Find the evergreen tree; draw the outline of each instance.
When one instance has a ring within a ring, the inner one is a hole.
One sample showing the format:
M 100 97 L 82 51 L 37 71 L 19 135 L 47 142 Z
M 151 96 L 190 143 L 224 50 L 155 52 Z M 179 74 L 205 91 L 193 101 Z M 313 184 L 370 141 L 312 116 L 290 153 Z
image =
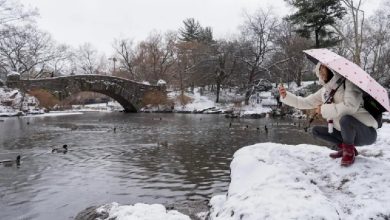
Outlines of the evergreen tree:
M 212 28 L 208 27 L 203 28 L 198 21 L 197 21 L 193 18 L 189 18 L 183 21 L 184 25 L 184 28 L 180 28 L 179 31 L 180 35 L 181 35 L 180 39 L 183 41 L 188 42 L 194 41 L 208 43 L 213 41 L 213 37 Z
M 199 38 L 200 41 L 207 43 L 213 42 L 213 35 L 211 27 L 204 27 L 206 28 L 202 28 L 201 31 Z
M 198 39 L 201 33 L 201 29 L 202 29 L 198 21 L 197 21 L 193 18 L 189 18 L 183 21 L 184 25 L 184 28 L 179 29 L 179 31 L 181 36 L 180 40 L 188 42 L 193 41 Z
M 298 9 L 298 11 L 291 15 L 285 18 L 290 21 L 294 24 L 298 25 L 298 29 L 295 31 L 301 36 L 307 38 L 311 38 L 314 33 L 315 45 L 316 48 L 333 46 L 337 44 L 340 40 L 334 36 L 334 32 L 328 29 L 327 27 L 336 24 L 337 19 L 341 19 L 346 13 L 345 8 L 341 4 L 341 0 L 285 0 L 290 4 Z

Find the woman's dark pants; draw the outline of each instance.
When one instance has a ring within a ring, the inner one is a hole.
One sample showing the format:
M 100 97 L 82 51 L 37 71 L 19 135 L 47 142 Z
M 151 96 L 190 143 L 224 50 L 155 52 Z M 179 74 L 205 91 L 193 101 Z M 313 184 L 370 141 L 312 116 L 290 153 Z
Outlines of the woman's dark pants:
M 346 115 L 340 118 L 340 123 L 341 131 L 334 129 L 332 133 L 328 133 L 328 127 L 322 126 L 317 126 L 313 127 L 312 132 L 314 137 L 319 138 L 334 144 L 339 144 L 343 143 L 345 144 L 358 146 L 367 145 L 374 143 L 377 137 L 376 129 L 365 125 L 353 117 L 354 116 Z

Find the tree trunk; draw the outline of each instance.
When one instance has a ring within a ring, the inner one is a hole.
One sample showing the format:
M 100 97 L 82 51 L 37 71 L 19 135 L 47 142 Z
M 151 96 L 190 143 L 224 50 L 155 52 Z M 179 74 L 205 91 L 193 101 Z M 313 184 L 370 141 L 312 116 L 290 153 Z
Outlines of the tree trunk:
M 301 86 L 302 78 L 302 72 L 303 71 L 299 70 L 296 75 L 297 76 L 296 79 L 297 86 L 300 87 Z
M 249 101 L 251 94 L 251 90 L 248 90 L 245 95 L 245 105 L 249 105 Z
M 217 82 L 216 87 L 217 87 L 216 90 L 216 103 L 220 103 L 219 102 L 220 89 L 221 85 L 220 82 Z
M 316 48 L 320 48 L 319 37 L 319 30 L 315 30 L 315 46 Z

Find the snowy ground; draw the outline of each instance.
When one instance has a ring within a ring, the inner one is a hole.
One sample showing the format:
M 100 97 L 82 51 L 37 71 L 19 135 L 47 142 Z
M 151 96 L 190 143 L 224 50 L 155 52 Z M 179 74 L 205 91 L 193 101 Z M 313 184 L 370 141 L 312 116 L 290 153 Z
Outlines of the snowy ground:
M 349 219 L 353 220 L 362 219 L 390 219 L 390 124 L 386 123 L 378 132 L 378 139 L 375 144 L 358 148 L 361 155 L 356 158 L 355 164 L 350 167 L 340 167 L 340 160 L 333 160 L 327 156 L 332 151 L 325 147 L 302 144 L 294 146 L 271 143 L 262 143 L 246 147 L 237 151 L 231 164 L 231 181 L 227 195 L 214 196 L 210 201 L 211 209 L 211 219 L 215 220 L 264 219 Z
M 195 110 L 201 110 L 213 107 L 217 106 L 216 105 L 214 101 L 214 100 L 209 99 L 211 98 L 206 96 L 201 96 L 197 87 L 196 89 L 195 87 L 193 95 L 192 93 L 185 93 L 185 95 L 191 99 L 191 102 L 185 105 L 181 105 L 179 101 L 177 98 L 180 94 L 180 92 L 172 92 L 168 93 L 168 97 L 171 99 L 175 100 L 175 109 L 182 111 L 189 111 L 191 112 Z
M 262 102 L 258 104 L 252 101 L 248 106 L 243 105 L 235 106 L 232 102 L 239 100 L 244 100 L 244 97 L 240 97 L 233 92 L 229 92 L 228 90 L 221 90 L 221 94 L 220 97 L 221 103 L 215 103 L 215 95 L 205 92 L 204 96 L 200 94 L 199 88 L 195 88 L 193 93 L 185 93 L 185 95 L 193 101 L 185 105 L 181 105 L 177 98 L 180 93 L 178 92 L 172 92 L 168 94 L 169 98 L 175 100 L 175 109 L 181 111 L 185 111 L 192 112 L 206 109 L 216 107 L 214 108 L 219 109 L 223 112 L 228 111 L 240 112 L 241 115 L 252 114 L 257 114 L 266 113 L 272 111 L 269 105 L 275 105 L 277 104 L 271 93 L 272 92 L 264 92 L 260 93 L 261 101 Z

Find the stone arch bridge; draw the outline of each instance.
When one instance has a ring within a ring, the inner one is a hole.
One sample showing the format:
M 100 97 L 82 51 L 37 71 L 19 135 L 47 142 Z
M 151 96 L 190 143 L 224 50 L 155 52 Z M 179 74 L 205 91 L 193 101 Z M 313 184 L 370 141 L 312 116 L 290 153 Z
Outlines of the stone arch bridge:
M 20 75 L 16 74 L 12 74 L 7 77 L 7 86 L 11 88 L 17 88 L 23 91 L 27 92 L 34 89 L 43 89 L 51 93 L 61 100 L 74 94 L 85 91 L 96 92 L 109 96 L 121 104 L 125 112 L 138 112 L 141 106 L 144 95 L 151 91 L 161 91 L 165 93 L 165 86 L 154 86 L 143 84 L 127 79 L 117 77 L 100 75 L 77 75 L 28 80 L 20 79 Z

